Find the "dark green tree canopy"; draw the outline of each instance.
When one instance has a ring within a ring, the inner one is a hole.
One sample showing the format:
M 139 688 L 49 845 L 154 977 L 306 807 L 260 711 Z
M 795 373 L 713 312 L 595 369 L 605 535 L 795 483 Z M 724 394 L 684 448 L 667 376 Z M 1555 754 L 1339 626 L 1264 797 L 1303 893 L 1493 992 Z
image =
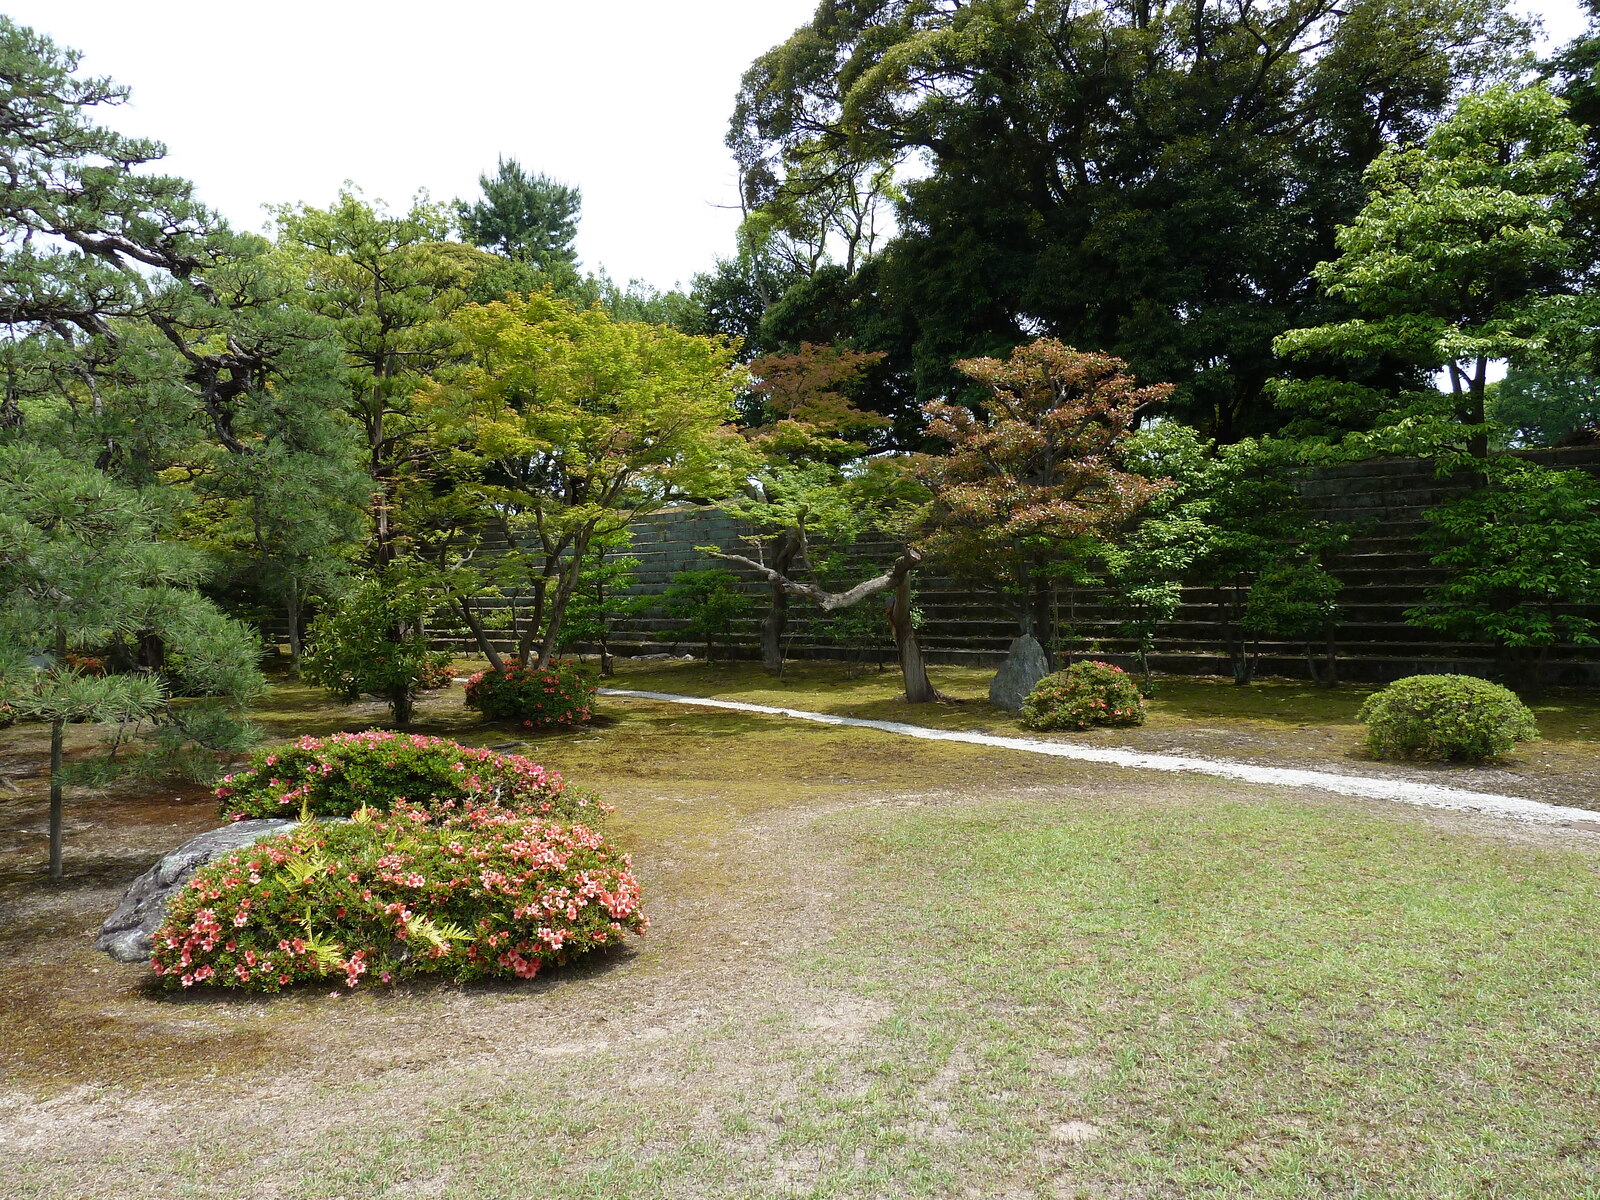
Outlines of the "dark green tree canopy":
M 530 174 L 514 159 L 501 158 L 495 175 L 483 174 L 479 179 L 484 198 L 471 204 L 458 200 L 454 208 L 467 242 L 548 271 L 560 265 L 576 266 L 575 238 L 581 205 L 580 190 L 560 183 L 543 174 Z
M 105 78 L 74 78 L 80 55 L 0 15 L 0 175 L 6 181 L 0 195 L 0 322 L 14 327 L 38 325 L 90 335 L 107 333 L 109 319 L 133 309 L 169 275 L 188 276 L 209 262 L 217 250 L 208 243 L 215 219 L 194 201 L 188 181 L 138 171 L 165 152 L 160 143 L 126 137 L 92 123 L 93 109 L 123 103 L 128 92 Z
M 813 21 L 755 63 L 745 77 L 729 138 L 747 183 L 747 202 L 795 211 L 795 189 L 810 178 L 836 180 L 817 166 L 920 160 L 926 168 L 906 186 L 898 236 L 883 250 L 877 297 L 911 313 L 912 338 L 899 360 L 923 400 L 959 387 L 949 363 L 972 353 L 994 353 L 1042 334 L 1126 358 L 1140 376 L 1177 382 L 1174 411 L 1229 438 L 1276 421 L 1263 391 L 1274 369 L 1271 339 L 1319 304 L 1309 272 L 1332 251 L 1332 231 L 1361 208 L 1363 170 L 1384 146 L 1419 136 L 1459 90 L 1516 68 L 1526 31 L 1493 0 L 1244 0 L 1234 5 L 1136 0 L 936 3 L 929 0 L 821 4 Z M 836 340 L 852 331 L 810 329 L 811 340 Z
M 1595 430 L 1600 429 L 1600 381 L 1591 375 L 1555 370 L 1532 368 L 1511 368 L 1499 383 L 1490 385 L 1487 403 L 1489 418 L 1502 428 L 1504 442 L 1511 447 L 1558 445 L 1570 439 L 1593 437 Z

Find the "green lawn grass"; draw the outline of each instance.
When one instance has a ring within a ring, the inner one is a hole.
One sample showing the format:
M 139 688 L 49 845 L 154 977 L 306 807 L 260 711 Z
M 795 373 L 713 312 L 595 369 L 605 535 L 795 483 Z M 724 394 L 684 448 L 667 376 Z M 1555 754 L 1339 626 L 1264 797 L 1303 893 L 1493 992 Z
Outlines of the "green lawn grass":
M 936 686 L 956 700 L 956 704 L 911 706 L 903 702 L 901 680 L 897 670 L 847 669 L 836 663 L 803 661 L 787 664 L 782 678 L 765 673 L 757 663 L 658 662 L 620 660 L 613 686 L 665 691 L 795 707 L 800 696 L 820 711 L 916 720 L 928 724 L 1015 730 L 1015 717 L 988 706 L 987 691 L 993 668 L 933 667 L 929 673 Z M 1298 680 L 1265 678 L 1243 687 L 1213 676 L 1160 676 L 1148 704 L 1151 728 L 1174 729 L 1222 721 L 1242 728 L 1291 729 L 1312 726 L 1346 730 L 1352 738 L 1360 737 L 1359 708 L 1377 686 L 1349 684 L 1329 690 Z M 1576 742 L 1600 752 L 1600 696 L 1590 689 L 1552 688 L 1531 699 L 1544 738 L 1555 743 Z
M 1593 859 L 1439 833 L 1405 819 L 1226 793 L 1219 786 L 1156 810 L 1076 811 L 1004 803 L 946 818 L 866 818 L 859 824 L 866 889 L 881 901 L 821 956 L 832 981 L 869 979 L 868 992 L 892 999 L 898 1015 L 881 1053 L 888 1063 L 924 1045 L 966 1045 L 978 1067 L 963 1086 L 975 1136 L 1010 1149 L 1019 1169 L 1056 1123 L 1078 1119 L 1098 1131 L 1063 1160 L 1056 1180 L 1097 1196 L 1116 1183 L 1158 1195 L 1443 1197 L 1600 1195 L 1600 1088 L 1592 1065 L 1600 1051 L 1600 882 Z M 1008 1114 L 988 1111 L 983 1097 L 1011 1092 L 1022 1102 Z M 895 968 L 911 952 L 915 969 Z
M 1600 953 L 1594 931 L 1600 888 L 1593 857 L 1443 832 L 1408 818 L 1189 783 L 1125 808 L 1082 796 L 1063 805 L 1036 796 L 941 808 L 858 810 L 814 825 L 806 847 L 849 859 L 851 885 L 834 903 L 835 932 L 799 963 L 807 979 L 866 1015 L 847 1037 L 797 1041 L 798 1013 L 726 1020 L 675 1042 L 641 1084 L 625 1051 L 552 1061 L 533 1081 L 433 1107 L 421 1124 L 354 1129 L 305 1150 L 300 1196 L 375 1195 L 423 1179 L 438 1196 L 725 1197 L 1360 1197 L 1426 1200 L 1600 1196 L 1600 1093 L 1593 1067 L 1600 1045 Z

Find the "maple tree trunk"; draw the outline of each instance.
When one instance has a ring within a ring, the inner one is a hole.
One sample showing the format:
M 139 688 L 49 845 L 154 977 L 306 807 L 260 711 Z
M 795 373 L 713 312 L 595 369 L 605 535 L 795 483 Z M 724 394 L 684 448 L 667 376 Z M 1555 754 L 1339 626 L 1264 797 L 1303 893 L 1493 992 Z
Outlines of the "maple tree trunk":
M 787 625 L 788 594 L 781 582 L 772 581 L 770 585 L 770 602 L 761 626 L 761 652 L 763 669 L 772 674 L 781 674 L 784 660 L 782 641 Z M 787 577 L 802 545 L 801 539 L 787 529 L 775 539 L 772 548 L 772 567 L 780 576 Z
M 469 629 L 493 671 L 500 675 L 505 673 L 505 664 L 495 647 L 490 635 L 470 598 L 463 596 L 458 599 L 458 605 L 462 611 Z
M 911 703 L 931 703 L 939 698 L 929 679 L 911 614 L 910 591 L 910 577 L 908 572 L 895 589 L 892 600 L 886 608 L 898 651 L 907 701 Z
M 782 640 L 787 626 L 787 595 L 779 585 L 771 585 L 772 594 L 768 610 L 761 624 L 761 656 L 763 669 L 772 674 L 781 674 L 783 667 L 783 653 Z
M 816 601 L 824 612 L 832 612 L 855 605 L 880 592 L 892 590 L 893 599 L 885 608 L 899 653 L 907 698 L 911 703 L 925 703 L 941 699 L 929 681 L 911 616 L 910 576 L 922 559 L 922 554 L 914 547 L 908 545 L 890 570 L 843 592 L 829 593 L 814 584 L 793 581 L 768 565 L 743 556 L 720 551 L 708 551 L 711 557 L 736 563 L 750 569 L 776 587 Z
M 590 533 L 583 533 L 573 539 L 569 557 L 563 565 L 557 578 L 556 592 L 549 602 L 548 624 L 539 647 L 536 668 L 540 670 L 547 669 L 556 653 L 562 623 L 566 609 L 577 586 L 582 565 L 588 550 Z

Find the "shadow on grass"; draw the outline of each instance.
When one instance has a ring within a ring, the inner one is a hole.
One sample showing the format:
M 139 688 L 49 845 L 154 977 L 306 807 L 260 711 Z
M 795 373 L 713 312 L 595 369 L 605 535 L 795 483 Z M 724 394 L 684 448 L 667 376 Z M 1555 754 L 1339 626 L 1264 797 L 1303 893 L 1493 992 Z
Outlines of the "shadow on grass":
M 573 961 L 545 967 L 533 979 L 486 979 L 463 982 L 440 976 L 409 978 L 387 985 L 375 979 L 365 979 L 353 990 L 330 978 L 304 981 L 270 993 L 247 991 L 238 988 L 170 987 L 151 971 L 134 989 L 141 999 L 166 1007 L 265 1013 L 300 1002 L 320 1002 L 334 992 L 406 1001 L 452 992 L 468 996 L 539 996 L 572 983 L 597 981 L 633 964 L 641 951 L 630 943 L 594 950 Z

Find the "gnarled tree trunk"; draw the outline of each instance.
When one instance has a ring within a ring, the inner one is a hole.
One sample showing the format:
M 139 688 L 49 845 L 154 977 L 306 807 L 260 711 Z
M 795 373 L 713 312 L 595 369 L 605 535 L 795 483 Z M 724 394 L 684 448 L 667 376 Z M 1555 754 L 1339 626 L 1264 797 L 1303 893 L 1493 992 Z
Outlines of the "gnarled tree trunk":
M 787 627 L 788 593 L 782 583 L 769 580 L 770 592 L 769 606 L 761 625 L 761 653 L 763 669 L 772 674 L 782 674 L 784 658 L 782 640 Z M 796 530 L 785 530 L 773 539 L 770 556 L 772 570 L 785 579 L 789 576 L 795 562 L 804 547 L 804 537 Z
M 895 640 L 904 682 L 906 699 L 911 703 L 931 703 L 940 698 L 929 680 L 911 612 L 910 572 L 900 579 L 886 610 Z
M 907 699 L 913 703 L 927 703 L 941 698 L 929 681 L 911 617 L 910 575 L 922 561 L 921 552 L 907 545 L 890 569 L 843 592 L 831 593 L 816 585 L 793 580 L 770 567 L 742 555 L 713 551 L 710 556 L 738 564 L 752 570 L 777 589 L 815 601 L 825 613 L 847 608 L 883 591 L 893 590 L 895 596 L 886 608 L 899 652 Z

